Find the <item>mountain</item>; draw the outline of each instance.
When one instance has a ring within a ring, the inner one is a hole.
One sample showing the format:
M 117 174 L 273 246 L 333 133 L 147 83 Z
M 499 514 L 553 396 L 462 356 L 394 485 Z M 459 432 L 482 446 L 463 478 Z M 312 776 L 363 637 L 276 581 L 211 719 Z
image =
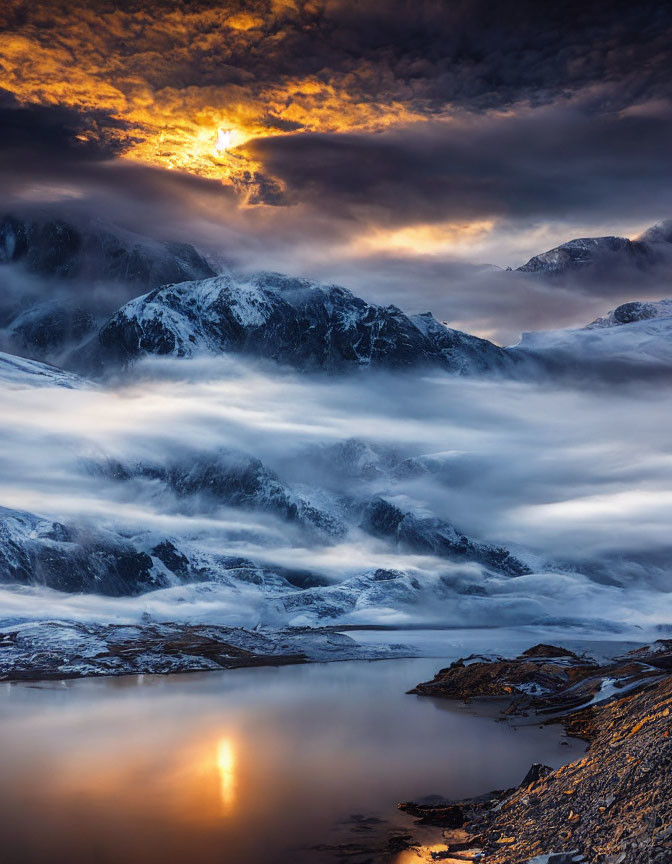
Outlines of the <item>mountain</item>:
M 117 597 L 129 597 L 183 586 L 187 596 L 196 599 L 200 588 L 240 607 L 241 616 L 251 604 L 268 617 L 290 623 L 335 619 L 359 610 L 425 602 L 431 604 L 433 598 L 487 593 L 484 587 L 472 584 L 480 576 L 465 570 L 462 578 L 450 570 L 444 578 L 418 571 L 410 572 L 385 568 L 370 570 L 334 583 L 311 571 L 253 561 L 245 557 L 218 553 L 198 536 L 178 538 L 147 531 L 132 534 L 107 527 L 65 523 L 20 510 L 0 508 L 0 585 L 40 586 L 68 593 L 84 593 Z M 407 519 L 406 546 L 450 560 L 484 563 L 487 571 L 479 578 L 485 586 L 489 578 L 499 580 L 530 573 L 528 568 L 505 550 L 459 538 L 447 523 L 416 525 Z M 446 545 L 447 539 L 458 541 L 454 547 Z M 423 535 L 420 544 L 417 539 L 419 528 Z
M 530 567 L 514 557 L 505 549 L 475 542 L 460 533 L 449 523 L 444 520 L 433 517 L 422 517 L 410 512 L 405 512 L 380 496 L 368 503 L 364 512 L 362 527 L 375 536 L 393 539 L 402 549 L 426 554 L 430 554 L 451 560 L 464 560 L 477 562 L 496 571 L 512 576 L 519 576 L 531 573 Z
M 48 587 L 63 592 L 82 592 L 111 596 L 132 596 L 171 586 L 209 582 L 228 587 L 253 586 L 263 593 L 293 590 L 324 584 L 324 580 L 303 571 L 258 564 L 240 556 L 218 554 L 200 546 L 198 540 L 181 539 L 144 531 L 135 534 L 88 524 L 68 524 L 28 512 L 0 507 L 0 584 L 16 584 Z
M 380 306 L 363 301 L 344 288 L 271 273 L 262 273 L 241 279 L 230 275 L 164 286 L 133 300 L 118 311 L 74 360 L 86 368 L 128 363 L 146 353 L 186 357 L 201 352 L 217 353 L 234 352 L 269 359 L 304 370 L 340 371 L 359 367 L 395 369 L 437 365 L 458 374 L 506 368 L 512 362 L 504 350 L 487 341 L 449 328 L 435 320 L 430 313 L 408 316 L 394 306 Z
M 620 326 L 633 323 L 661 318 L 672 318 L 672 300 L 668 299 L 651 302 L 633 301 L 627 302 L 587 325 L 584 329 L 589 330 Z
M 346 529 L 336 507 L 332 506 L 332 511 L 314 505 L 306 495 L 295 493 L 281 481 L 278 475 L 257 458 L 242 452 L 221 449 L 215 452 L 185 452 L 180 457 L 163 461 L 148 461 L 125 464 L 117 460 L 85 460 L 82 465 L 89 473 L 121 483 L 150 483 L 154 488 L 160 486 L 164 495 L 175 496 L 178 509 L 193 512 L 208 512 L 219 506 L 233 507 L 270 514 L 312 532 L 335 538 L 342 536 Z
M 36 359 L 59 360 L 64 350 L 80 343 L 95 332 L 112 311 L 139 291 L 168 283 L 214 276 L 214 271 L 200 253 L 190 244 L 161 242 L 99 221 L 80 224 L 43 214 L 33 215 L 6 215 L 0 219 L 0 280 L 3 290 L 0 300 L 0 327 L 5 333 L 5 341 L 10 349 Z
M 33 357 L 45 358 L 56 357 L 68 345 L 80 343 L 97 330 L 96 317 L 92 312 L 81 306 L 56 300 L 46 300 L 31 305 L 11 319 L 6 330 L 11 346 L 16 350 Z
M 664 372 L 672 366 L 672 299 L 653 302 L 636 301 L 625 303 L 582 328 L 524 333 L 519 344 L 508 350 L 515 355 L 540 362 L 547 370 L 557 374 L 573 374 L 577 372 L 600 371 L 613 376 L 630 371 L 650 372 L 657 369 Z
M 646 271 L 665 263 L 672 264 L 672 219 L 652 227 L 636 240 L 613 236 L 574 239 L 533 257 L 523 265 L 516 269 L 520 272 L 527 272 L 555 276 L 583 273 L 587 271 L 615 271 L 623 268 L 627 270 Z
M 386 645 L 365 645 L 329 628 L 295 627 L 261 630 L 186 622 L 157 622 L 147 616 L 141 620 L 121 624 L 52 620 L 22 621 L 0 620 L 0 681 L 57 679 L 128 674 L 157 674 L 228 669 L 264 665 L 276 666 L 311 661 L 387 659 L 412 655 L 418 651 L 402 644 Z
M 213 276 L 214 272 L 202 255 L 190 244 L 164 242 L 140 235 L 100 221 L 83 224 L 41 214 L 24 216 L 8 214 L 0 219 L 0 265 L 20 264 L 26 272 L 51 279 L 116 282 L 136 287 L 153 287 L 163 284 Z

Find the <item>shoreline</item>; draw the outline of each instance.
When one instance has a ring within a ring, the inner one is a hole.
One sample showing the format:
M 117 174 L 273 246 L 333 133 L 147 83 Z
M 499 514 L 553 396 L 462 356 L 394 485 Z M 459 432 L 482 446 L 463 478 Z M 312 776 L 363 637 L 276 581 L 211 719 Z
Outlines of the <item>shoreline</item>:
M 588 742 L 584 756 L 556 770 L 533 764 L 519 787 L 492 791 L 465 801 L 431 803 L 407 802 L 398 806 L 421 823 L 444 827 L 445 851 L 435 852 L 426 860 L 471 861 L 487 864 L 665 864 L 672 860 L 672 641 L 664 640 L 643 649 L 639 649 L 604 666 L 555 646 L 539 645 L 515 659 L 463 658 L 411 691 L 422 695 L 493 706 L 493 699 L 507 706 L 500 714 L 507 719 L 533 716 L 544 725 L 561 723 L 567 735 Z M 580 692 L 583 697 L 593 691 L 593 697 L 578 706 L 567 704 Z
M 518 627 L 470 626 L 347 624 L 337 625 L 252 628 L 216 624 L 145 620 L 134 623 L 89 622 L 59 619 L 18 619 L 0 623 L 0 682 L 76 680 L 82 678 L 150 674 L 161 675 L 307 663 L 359 660 L 366 661 L 412 658 L 444 659 L 470 647 L 471 639 L 460 639 L 460 634 L 501 633 L 499 644 L 515 642 L 523 645 L 549 630 L 535 625 L 522 625 Z M 641 640 L 598 638 L 596 634 L 568 633 L 565 642 L 604 657 L 647 643 Z M 436 643 L 395 642 L 364 638 L 377 633 L 420 635 L 424 632 L 435 634 L 444 633 L 450 642 L 442 648 Z M 491 644 L 483 656 L 496 656 Z M 349 634 L 363 634 L 359 640 Z
M 339 661 L 400 659 L 419 656 L 411 646 L 398 644 L 364 645 L 334 628 L 284 628 L 260 630 L 207 624 L 192 624 L 169 622 L 145 622 L 138 624 L 103 624 L 66 621 L 25 621 L 0 628 L 0 682 L 11 683 L 130 676 L 141 674 L 162 675 Z

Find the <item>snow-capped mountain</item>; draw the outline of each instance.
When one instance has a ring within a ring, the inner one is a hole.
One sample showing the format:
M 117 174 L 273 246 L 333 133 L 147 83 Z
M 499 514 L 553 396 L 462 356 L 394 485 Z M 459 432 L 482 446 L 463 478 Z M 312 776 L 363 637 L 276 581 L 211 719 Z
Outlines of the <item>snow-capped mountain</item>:
M 270 359 L 304 370 L 338 371 L 356 367 L 407 368 L 434 365 L 459 373 L 505 368 L 511 361 L 504 350 L 487 341 L 449 328 L 435 320 L 430 313 L 408 316 L 394 306 L 379 306 L 365 302 L 342 287 L 270 273 L 240 279 L 230 275 L 165 286 L 133 300 L 117 312 L 79 356 L 79 364 L 125 363 L 146 353 L 189 357 L 199 352 L 235 352 Z
M 657 301 L 633 301 L 625 303 L 587 325 L 584 329 L 589 330 L 623 325 L 660 318 L 672 318 L 672 300 L 668 299 Z
M 407 461 L 392 448 L 349 439 L 338 444 L 339 460 L 315 472 L 327 453 L 324 448 L 309 448 L 302 457 L 314 485 L 289 482 L 253 455 L 230 449 L 192 451 L 183 448 L 179 454 L 157 452 L 153 458 L 122 461 L 102 455 L 79 458 L 73 478 L 84 490 L 93 488 L 101 500 L 135 501 L 139 514 L 144 507 L 158 517 L 146 525 L 115 519 L 113 504 L 107 516 L 56 518 L 8 507 L 0 507 L 0 583 L 110 596 L 131 596 L 181 585 L 208 583 L 276 598 L 287 620 L 299 608 L 301 616 L 337 617 L 386 592 L 391 605 L 401 589 L 408 600 L 422 585 L 404 570 L 382 566 L 351 576 L 343 574 L 336 589 L 319 564 L 307 567 L 304 561 L 326 556 L 339 544 L 368 547 L 369 560 L 412 560 L 413 555 L 422 556 L 432 571 L 446 566 L 478 580 L 483 572 L 502 579 L 527 575 L 531 569 L 507 549 L 467 537 L 450 523 L 402 494 L 403 506 L 398 503 L 407 473 L 398 478 L 397 466 Z M 38 363 L 0 355 L 0 384 L 11 387 L 84 387 L 86 382 Z M 303 550 L 302 565 L 274 563 L 274 554 L 292 562 L 291 549 Z M 338 491 L 327 475 L 348 476 L 349 487 Z M 243 548 L 256 549 L 258 560 L 239 552 Z M 159 527 L 167 520 L 176 527 L 169 533 Z M 293 594 L 310 589 L 313 593 L 301 600 Z M 431 578 L 422 591 L 431 589 Z
M 672 299 L 653 302 L 633 301 L 620 306 L 582 328 L 524 333 L 518 346 L 508 349 L 511 353 L 540 361 L 547 370 L 560 374 L 574 373 L 578 368 L 588 371 L 594 369 L 618 374 L 627 370 L 668 369 L 672 364 Z
M 580 238 L 569 241 L 533 257 L 523 265 L 516 269 L 520 272 L 525 272 L 556 276 L 583 273 L 587 271 L 609 271 L 621 268 L 632 270 L 645 271 L 665 262 L 672 263 L 672 219 L 652 227 L 636 240 L 613 236 Z
M 271 607 L 288 623 L 299 613 L 305 623 L 306 617 L 336 619 L 359 607 L 411 603 L 443 584 L 446 591 L 459 590 L 460 578 L 454 571 L 447 582 L 427 573 L 379 568 L 334 582 L 314 572 L 217 552 L 212 543 L 196 536 L 179 538 L 145 530 L 135 534 L 101 526 L 68 524 L 24 511 L 0 508 L 0 585 L 40 586 L 67 593 L 84 593 L 115 597 L 134 596 L 163 589 L 207 584 L 245 595 L 246 602 L 266 604 L 272 599 Z M 461 537 L 446 522 L 415 520 L 407 515 L 405 528 L 393 536 L 402 538 L 405 545 L 450 561 L 482 563 L 492 578 L 503 579 L 527 574 L 531 570 L 502 548 L 489 547 Z M 481 579 L 479 569 L 466 578 L 468 583 Z M 373 504 L 380 511 L 380 501 Z
M 187 509 L 192 512 L 206 512 L 218 506 L 233 507 L 268 513 L 308 530 L 329 537 L 342 537 L 346 529 L 335 502 L 330 511 L 314 504 L 307 495 L 295 492 L 282 482 L 279 476 L 259 459 L 246 453 L 229 450 L 220 450 L 214 453 L 187 452 L 176 458 L 163 461 L 148 461 L 126 464 L 110 459 L 101 461 L 85 460 L 84 467 L 92 474 L 108 478 L 119 483 L 149 484 L 175 496 L 179 509 Z

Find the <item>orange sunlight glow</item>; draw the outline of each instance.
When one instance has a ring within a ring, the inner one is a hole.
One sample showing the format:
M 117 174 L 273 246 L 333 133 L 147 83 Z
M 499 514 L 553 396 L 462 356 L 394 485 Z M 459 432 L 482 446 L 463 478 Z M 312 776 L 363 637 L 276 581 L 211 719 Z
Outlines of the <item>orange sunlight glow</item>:
M 217 156 L 227 151 L 231 148 L 233 135 L 232 130 L 228 129 L 218 129 L 217 138 L 214 149 L 214 154 Z
M 256 80 L 252 77 L 232 82 L 211 74 L 207 83 L 174 84 L 174 68 L 192 68 L 194 55 L 205 53 L 213 64 L 258 51 L 268 43 L 264 28 L 268 23 L 279 29 L 273 40 L 281 42 L 285 35 L 284 22 L 297 14 L 292 0 L 273 0 L 267 22 L 260 16 L 221 7 L 185 12 L 175 8 L 150 7 L 141 15 L 117 7 L 103 11 L 83 8 L 73 17 L 67 0 L 37 1 L 25 10 L 20 30 L 0 32 L 0 86 L 23 104 L 60 105 L 81 113 L 83 127 L 77 132 L 92 142 L 98 140 L 114 145 L 120 157 L 222 181 L 235 187 L 244 199 L 262 166 L 241 148 L 251 138 L 317 132 L 375 131 L 427 118 L 383 93 L 378 100 L 360 93 L 360 81 L 369 80 L 375 72 L 364 64 L 346 73 L 326 69 L 318 75 L 287 75 Z M 19 1 L 7 0 L 10 9 Z
M 354 241 L 353 253 L 365 255 L 385 251 L 401 252 L 422 255 L 429 255 L 475 249 L 495 227 L 494 220 L 479 220 L 470 222 L 445 222 L 407 226 L 389 230 L 376 227 Z
M 216 764 L 219 776 L 221 809 L 224 816 L 229 816 L 234 808 L 236 793 L 236 758 L 234 746 L 230 739 L 224 737 L 218 741 L 216 751 Z

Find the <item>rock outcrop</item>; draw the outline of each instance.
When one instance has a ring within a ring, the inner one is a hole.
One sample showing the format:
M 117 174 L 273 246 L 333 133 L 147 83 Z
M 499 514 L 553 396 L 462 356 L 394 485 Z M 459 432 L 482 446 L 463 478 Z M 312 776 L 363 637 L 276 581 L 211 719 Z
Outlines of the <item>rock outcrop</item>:
M 538 864 L 580 862 L 597 864 L 668 864 L 672 856 L 672 641 L 661 641 L 602 666 L 551 646 L 538 646 L 515 660 L 469 658 L 439 672 L 435 680 L 412 691 L 459 699 L 496 695 L 509 699 L 509 713 L 551 713 L 562 721 L 569 734 L 585 738 L 589 743 L 585 757 L 555 770 L 534 765 L 518 788 L 495 792 L 464 802 L 451 802 L 444 824 L 436 805 L 404 804 L 401 808 L 420 819 L 446 825 L 446 851 L 441 857 L 495 864 Z

